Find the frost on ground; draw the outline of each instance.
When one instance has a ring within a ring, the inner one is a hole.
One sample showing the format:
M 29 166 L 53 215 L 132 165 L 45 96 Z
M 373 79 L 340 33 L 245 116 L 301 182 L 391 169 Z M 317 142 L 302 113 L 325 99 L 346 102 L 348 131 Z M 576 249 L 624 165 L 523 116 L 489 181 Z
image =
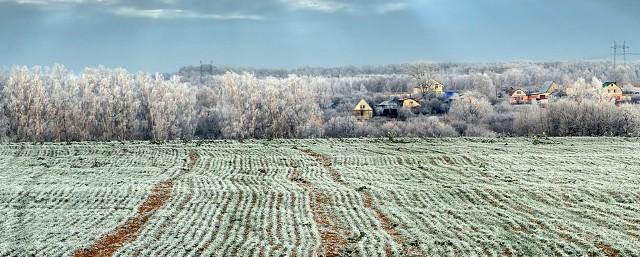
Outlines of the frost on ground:
M 460 255 L 540 256 L 559 255 L 640 256 L 640 165 L 640 139 L 628 138 L 491 139 L 459 138 L 455 139 L 412 139 L 390 140 L 362 139 L 336 140 L 226 141 L 153 145 L 141 142 L 122 143 L 33 144 L 12 144 L 0 146 L 0 242 L 0 256 L 69 256 L 107 241 L 144 210 L 144 222 L 105 254 L 120 256 L 282 256 L 427 256 Z M 158 186 L 171 182 L 171 187 L 162 194 L 162 202 L 149 209 L 144 206 L 158 197 Z

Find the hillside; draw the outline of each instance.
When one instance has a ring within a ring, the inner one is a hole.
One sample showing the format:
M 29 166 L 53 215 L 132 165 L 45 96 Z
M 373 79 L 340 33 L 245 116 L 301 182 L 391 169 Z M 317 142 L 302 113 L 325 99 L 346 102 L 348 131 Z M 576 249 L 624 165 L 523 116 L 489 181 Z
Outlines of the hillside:
M 640 256 L 640 159 L 638 138 L 561 138 L 547 139 L 513 138 L 503 139 L 457 138 L 453 139 L 375 139 L 179 142 L 157 145 L 144 142 L 52 144 L 8 144 L 0 146 L 0 225 L 0 256 L 187 256 L 478 256 L 559 256 Z

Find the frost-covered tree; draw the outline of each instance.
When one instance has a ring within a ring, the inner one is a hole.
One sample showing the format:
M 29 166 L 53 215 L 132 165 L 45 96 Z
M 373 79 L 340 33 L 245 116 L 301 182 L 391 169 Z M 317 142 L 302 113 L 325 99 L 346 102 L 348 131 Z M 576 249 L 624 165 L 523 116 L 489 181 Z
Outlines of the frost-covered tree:
M 483 119 L 493 113 L 493 108 L 485 96 L 479 93 L 475 92 L 466 92 L 462 97 L 452 103 L 449 112 L 450 116 L 454 119 L 466 122 L 472 124 L 476 124 L 480 123 Z
M 63 65 L 56 64 L 51 68 L 46 76 L 45 81 L 49 95 L 49 100 L 47 108 L 49 117 L 53 117 L 49 121 L 47 127 L 51 140 L 58 141 L 69 140 L 71 137 L 74 115 L 75 104 L 78 99 L 76 98 L 77 90 L 77 84 L 74 83 L 69 73 Z
M 17 67 L 13 69 L 3 90 L 4 102 L 8 116 L 10 129 L 15 132 L 15 137 L 20 140 L 26 140 L 39 141 L 44 140 L 44 135 L 47 116 L 47 96 L 43 82 L 41 78 L 41 68 L 37 66 L 31 69 L 24 67 Z
M 148 98 L 148 108 L 151 127 L 151 133 L 154 140 L 163 140 L 181 138 L 192 139 L 195 129 L 195 111 L 196 95 L 184 84 L 179 82 L 177 77 L 165 81 L 162 76 L 158 75 L 154 79 L 148 80 L 151 84 L 145 85 L 144 89 Z

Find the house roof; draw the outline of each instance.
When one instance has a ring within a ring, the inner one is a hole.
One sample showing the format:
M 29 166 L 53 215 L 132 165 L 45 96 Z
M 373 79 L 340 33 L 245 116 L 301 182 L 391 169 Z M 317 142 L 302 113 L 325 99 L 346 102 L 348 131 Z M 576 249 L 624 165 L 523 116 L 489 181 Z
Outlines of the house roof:
M 511 96 L 517 92 L 517 91 L 521 91 L 525 94 L 528 94 L 525 90 L 521 89 L 514 89 L 510 90 L 509 92 L 507 92 L 509 96 Z
M 547 92 L 548 92 L 551 87 L 555 82 L 556 81 L 546 81 L 541 88 L 540 92 L 546 93 Z
M 402 99 L 398 99 L 403 102 L 406 101 L 412 101 L 419 102 L 417 100 L 410 98 L 400 98 Z
M 602 85 L 603 88 L 609 87 L 611 85 L 616 85 L 617 87 L 617 82 L 604 82 Z
M 353 110 L 356 111 L 373 111 L 373 110 L 370 105 L 369 105 L 365 99 L 361 99 L 358 103 L 354 108 Z
M 396 101 L 392 100 L 386 100 L 388 101 L 384 101 L 376 105 L 379 106 L 392 106 L 390 107 L 398 106 L 398 103 Z
M 448 97 L 452 97 L 456 95 L 457 93 L 458 95 L 458 92 L 454 90 L 445 90 L 444 93 L 445 96 Z

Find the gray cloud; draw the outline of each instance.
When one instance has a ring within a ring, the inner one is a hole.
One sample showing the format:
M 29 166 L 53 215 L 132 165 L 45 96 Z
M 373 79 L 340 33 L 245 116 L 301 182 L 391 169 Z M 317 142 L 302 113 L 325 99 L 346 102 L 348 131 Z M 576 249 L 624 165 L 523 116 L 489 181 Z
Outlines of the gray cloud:
M 23 5 L 45 6 L 62 5 L 108 5 L 113 4 L 118 2 L 118 0 L 0 0 L 0 4 L 3 3 L 11 3 Z
M 407 0 L 395 0 L 391 1 L 379 0 L 249 0 L 221 0 L 217 1 L 201 0 L 161 0 L 157 1 L 147 0 L 133 0 L 129 1 L 117 0 L 0 0 L 0 5 L 7 3 L 32 6 L 36 8 L 63 6 L 80 8 L 98 8 L 102 11 L 118 16 L 152 19 L 200 19 L 223 20 L 263 20 L 283 12 L 294 12 L 303 11 L 330 14 L 339 13 L 363 15 L 372 15 L 383 14 L 407 9 Z

